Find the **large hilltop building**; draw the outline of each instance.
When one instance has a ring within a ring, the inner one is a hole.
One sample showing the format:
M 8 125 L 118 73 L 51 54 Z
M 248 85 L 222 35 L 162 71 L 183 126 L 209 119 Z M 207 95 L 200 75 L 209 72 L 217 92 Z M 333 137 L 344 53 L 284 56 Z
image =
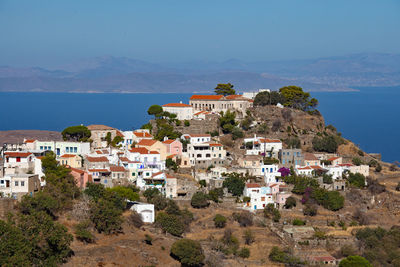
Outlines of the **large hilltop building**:
M 225 112 L 228 110 L 235 110 L 239 111 L 244 112 L 253 105 L 253 100 L 252 100 L 241 95 L 229 95 L 225 96 L 221 95 L 192 95 L 190 99 L 190 104 L 195 112 L 204 110 L 209 111 L 217 112 L 218 113 L 222 111 Z

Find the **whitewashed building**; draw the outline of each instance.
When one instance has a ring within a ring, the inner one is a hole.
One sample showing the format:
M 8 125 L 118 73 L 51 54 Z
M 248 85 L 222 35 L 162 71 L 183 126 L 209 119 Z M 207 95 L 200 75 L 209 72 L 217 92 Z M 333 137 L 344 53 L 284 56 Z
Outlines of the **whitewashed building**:
M 131 208 L 131 210 L 132 210 L 136 211 L 140 216 L 141 214 L 142 221 L 145 223 L 154 223 L 155 219 L 155 213 L 154 206 L 153 204 L 138 202 L 130 202 L 133 204 Z
M 163 111 L 168 112 L 172 114 L 176 114 L 178 120 L 191 120 L 193 117 L 193 110 L 192 106 L 187 104 L 183 104 L 182 102 L 178 103 L 169 103 L 162 106 L 163 110 Z

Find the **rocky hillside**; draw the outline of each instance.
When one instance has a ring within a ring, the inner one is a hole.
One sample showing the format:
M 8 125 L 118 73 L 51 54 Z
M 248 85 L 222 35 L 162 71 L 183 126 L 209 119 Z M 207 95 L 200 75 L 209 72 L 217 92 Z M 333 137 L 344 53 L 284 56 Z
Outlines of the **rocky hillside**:
M 33 130 L 11 130 L 9 131 L 0 131 L 0 146 L 1 146 L 5 143 L 22 143 L 25 137 L 27 139 L 44 140 L 42 141 L 49 140 L 62 140 L 62 136 L 60 132 L 53 131 Z

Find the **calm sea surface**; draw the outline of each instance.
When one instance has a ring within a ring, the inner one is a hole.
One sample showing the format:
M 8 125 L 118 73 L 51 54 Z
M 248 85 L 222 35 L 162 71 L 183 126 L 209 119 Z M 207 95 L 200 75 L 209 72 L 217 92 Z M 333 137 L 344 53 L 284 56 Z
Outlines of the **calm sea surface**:
M 191 94 L 86 94 L 64 93 L 10 93 L 0 93 L 0 130 L 28 129 L 51 130 L 60 131 L 69 125 L 90 124 L 103 124 L 126 130 L 138 128 L 149 120 L 147 110 L 150 105 L 182 101 L 187 103 Z M 383 159 L 390 162 L 400 159 L 399 153 L 400 145 L 397 139 L 400 133 L 400 121 L 399 117 L 400 105 L 400 87 L 392 87 L 390 88 L 359 88 L 361 92 L 319 93 L 312 93 L 320 102 L 318 109 L 322 112 L 327 124 L 333 124 L 344 136 L 359 145 L 366 151 L 382 153 Z

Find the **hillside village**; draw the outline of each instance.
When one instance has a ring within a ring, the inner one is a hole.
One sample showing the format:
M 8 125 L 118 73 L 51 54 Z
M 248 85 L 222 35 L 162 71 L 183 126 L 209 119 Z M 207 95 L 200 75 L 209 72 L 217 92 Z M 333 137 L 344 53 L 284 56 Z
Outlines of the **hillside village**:
M 400 172 L 396 165 L 382 162 L 379 154 L 367 154 L 341 135 L 332 125 L 326 125 L 317 109 L 318 101 L 298 87 L 288 86 L 274 92 L 266 89 L 236 95 L 232 84 L 219 84 L 212 95 L 193 95 L 184 102 L 150 106 L 148 113 L 155 117 L 140 129 L 130 130 L 117 129 L 110 125 L 81 125 L 67 127 L 62 133 L 64 141 L 25 139 L 21 142 L 4 144 L 0 157 L 0 216 L 5 220 L 9 212 L 28 218 L 42 212 L 49 214 L 56 224 L 60 224 L 76 238 L 65 237 L 63 252 L 51 262 L 41 259 L 37 265 L 102 266 L 202 266 L 335 266 L 355 258 L 366 259 L 374 266 L 400 266 L 399 242 L 385 250 L 380 244 L 369 244 L 380 225 L 380 237 L 391 241 L 390 236 L 399 236 Z M 52 205 L 57 197 L 64 200 L 56 207 Z

